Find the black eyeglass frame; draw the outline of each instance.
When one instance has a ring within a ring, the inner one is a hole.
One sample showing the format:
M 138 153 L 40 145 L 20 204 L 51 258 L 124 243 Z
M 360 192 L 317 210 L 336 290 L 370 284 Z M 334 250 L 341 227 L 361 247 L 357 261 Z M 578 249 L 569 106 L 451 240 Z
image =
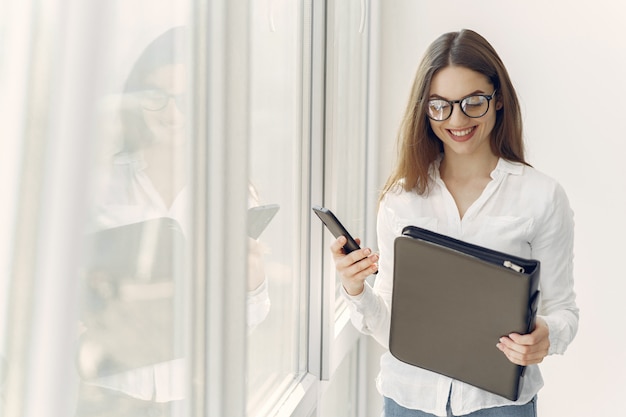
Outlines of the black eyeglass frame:
M 484 116 L 489 110 L 490 106 L 490 101 L 496 96 L 497 88 L 491 95 L 483 94 L 472 94 L 468 96 L 462 98 L 458 100 L 454 100 L 452 101 L 441 98 L 434 99 L 430 99 L 427 101 L 426 114 L 428 118 L 434 121 L 444 121 L 450 118 L 454 110 L 454 104 L 458 103 L 461 110 L 467 117 L 472 118 L 480 118 Z M 472 116 L 466 113 L 461 103 L 469 98 L 478 96 L 483 97 L 487 100 L 487 107 L 484 113 L 478 116 Z M 442 101 L 449 103 L 451 108 L 450 112 L 448 116 L 442 119 L 436 119 L 431 116 L 428 111 L 428 103 L 435 100 Z
M 157 88 L 151 89 L 141 90 L 137 92 L 140 106 L 147 111 L 157 112 L 162 110 L 166 108 L 169 103 L 172 98 L 176 105 L 181 112 L 184 112 L 186 98 L 186 93 L 176 94 L 171 94 Z M 153 93 L 155 92 L 160 95 L 159 100 L 163 100 L 163 104 L 159 106 L 146 106 L 146 102 L 150 101 L 151 99 L 144 96 L 149 93 Z

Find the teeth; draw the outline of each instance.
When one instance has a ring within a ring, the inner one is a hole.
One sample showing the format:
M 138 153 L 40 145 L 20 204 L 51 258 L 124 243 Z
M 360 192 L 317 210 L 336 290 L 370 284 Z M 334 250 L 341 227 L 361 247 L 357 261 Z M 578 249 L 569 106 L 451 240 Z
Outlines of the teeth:
M 474 127 L 463 130 L 457 131 L 450 130 L 451 133 L 456 136 L 464 136 L 469 134 L 474 129 L 472 128 Z

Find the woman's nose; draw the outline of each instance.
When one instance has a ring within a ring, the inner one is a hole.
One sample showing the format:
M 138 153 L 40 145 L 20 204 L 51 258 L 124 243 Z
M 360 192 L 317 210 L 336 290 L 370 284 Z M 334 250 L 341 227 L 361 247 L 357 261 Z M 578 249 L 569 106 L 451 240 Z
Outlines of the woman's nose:
M 174 118 L 180 118 L 184 117 L 184 104 L 174 96 L 169 96 L 166 106 L 162 110 L 162 114 L 169 117 Z
M 452 113 L 449 119 L 448 120 L 449 124 L 461 126 L 467 123 L 468 116 L 462 111 L 461 104 L 459 103 L 454 103 L 452 109 Z

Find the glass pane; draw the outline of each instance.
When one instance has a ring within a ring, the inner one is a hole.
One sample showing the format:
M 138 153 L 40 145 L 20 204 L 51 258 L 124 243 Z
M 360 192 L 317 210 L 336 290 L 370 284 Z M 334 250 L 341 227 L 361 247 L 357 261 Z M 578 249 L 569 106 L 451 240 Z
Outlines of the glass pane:
M 302 76 L 303 32 L 309 30 L 303 26 L 303 2 L 291 1 L 273 1 L 269 2 L 251 2 L 251 69 L 250 92 L 251 105 L 250 122 L 250 206 L 276 205 L 278 210 L 258 237 L 252 236 L 249 249 L 248 344 L 248 415 L 262 415 L 305 369 L 306 301 L 302 294 L 306 277 L 303 273 L 302 244 L 306 241 L 301 232 L 303 206 L 302 197 L 307 190 L 303 186 L 307 177 L 302 170 L 303 148 L 301 115 L 302 109 Z M 256 215 L 250 210 L 249 221 Z
M 330 162 L 327 180 L 325 184 L 327 191 L 326 199 L 328 207 L 335 213 L 354 237 L 364 238 L 365 230 L 365 173 L 366 151 L 367 59 L 367 31 L 365 3 L 359 0 L 332 1 L 331 37 L 332 42 L 328 44 L 329 64 L 329 120 L 327 146 L 327 158 Z M 336 313 L 338 316 L 345 307 L 341 297 L 337 297 Z M 340 282 L 337 278 L 337 292 L 340 288 Z
M 102 70 L 103 94 L 98 95 L 99 118 L 94 133 L 93 184 L 85 230 L 84 255 L 81 261 L 79 336 L 76 358 L 79 381 L 77 416 L 173 415 L 182 405 L 186 388 L 184 346 L 185 241 L 190 229 L 188 156 L 192 150 L 187 121 L 189 66 L 189 34 L 186 4 L 171 0 L 110 2 L 108 32 Z

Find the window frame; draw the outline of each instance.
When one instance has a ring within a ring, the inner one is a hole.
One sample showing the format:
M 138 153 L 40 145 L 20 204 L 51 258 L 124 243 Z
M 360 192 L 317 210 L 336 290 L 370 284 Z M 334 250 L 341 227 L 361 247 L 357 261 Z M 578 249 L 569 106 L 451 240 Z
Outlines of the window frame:
M 193 416 L 218 415 L 245 416 L 246 334 L 246 261 L 242 262 L 242 248 L 247 247 L 245 222 L 231 220 L 245 218 L 247 205 L 247 166 L 240 161 L 247 161 L 247 120 L 240 117 L 240 109 L 248 106 L 247 79 L 249 50 L 247 0 L 230 0 L 210 2 L 194 2 L 194 55 L 198 60 L 192 80 L 197 93 L 194 98 L 192 122 L 195 152 L 192 167 L 193 190 L 195 195 L 192 216 L 195 225 L 191 245 L 191 276 L 194 281 L 190 288 L 191 310 L 190 337 L 188 373 L 189 407 Z

